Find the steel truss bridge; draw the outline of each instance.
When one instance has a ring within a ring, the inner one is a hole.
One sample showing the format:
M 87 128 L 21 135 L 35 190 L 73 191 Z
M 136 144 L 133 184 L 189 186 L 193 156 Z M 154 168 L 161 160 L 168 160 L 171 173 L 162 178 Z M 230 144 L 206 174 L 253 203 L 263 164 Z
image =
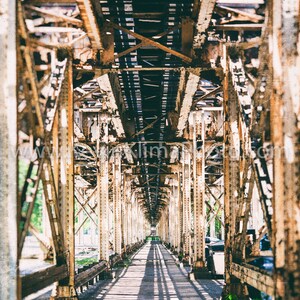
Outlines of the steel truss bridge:
M 151 231 L 156 231 L 163 242 L 193 268 L 195 274 L 206 270 L 205 235 L 218 236 L 225 240 L 225 284 L 223 296 L 234 294 L 239 299 L 249 299 L 249 285 L 277 299 L 300 299 L 300 148 L 300 105 L 299 94 L 300 79 L 299 1 L 279 0 L 156 0 L 150 1 L 128 0 L 0 0 L 1 45 L 0 60 L 2 66 L 0 77 L 2 108 L 0 112 L 1 131 L 0 232 L 0 299 L 20 299 L 55 283 L 52 299 L 78 299 L 81 288 L 130 253 L 138 249 Z M 20 271 L 28 234 L 38 240 L 44 254 L 52 263 L 49 267 L 24 274 Z M 78 273 L 75 265 L 76 247 L 85 247 L 87 231 L 98 256 L 98 262 Z M 259 244 L 266 233 L 271 244 L 272 273 L 251 265 L 249 261 L 263 256 Z M 42 212 L 42 229 L 36 228 L 33 220 L 39 198 L 43 200 L 39 207 Z M 249 228 L 254 230 L 253 240 L 249 245 Z

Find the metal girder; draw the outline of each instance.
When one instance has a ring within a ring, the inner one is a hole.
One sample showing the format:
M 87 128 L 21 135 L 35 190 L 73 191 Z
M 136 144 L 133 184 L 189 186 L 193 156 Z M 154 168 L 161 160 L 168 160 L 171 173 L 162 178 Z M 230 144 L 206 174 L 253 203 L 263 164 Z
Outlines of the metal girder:
M 205 34 L 206 31 L 209 26 L 214 8 L 215 6 L 216 0 L 201 0 L 203 1 L 198 0 L 197 6 L 199 7 L 198 16 L 196 26 L 196 32 L 197 32 L 194 37 L 193 48 L 201 48 L 201 47 L 205 40 L 206 35 Z
M 229 64 L 227 59 L 227 66 L 226 64 L 227 71 L 225 76 L 223 85 L 224 91 L 224 112 L 227 116 L 224 126 L 224 194 L 225 234 L 225 273 L 226 293 L 233 293 L 241 299 L 245 298 L 244 288 L 239 280 L 236 281 L 232 276 L 231 268 L 234 258 L 236 247 L 234 244 L 236 217 L 237 201 L 239 196 L 240 190 L 240 142 L 238 130 L 239 112 L 238 100 L 236 96 L 231 97 L 229 96 L 234 95 L 234 88 L 230 81 Z
M 192 126 L 193 130 L 193 181 L 194 185 L 193 189 L 194 193 L 194 249 L 194 263 L 196 267 L 205 267 L 205 242 L 206 224 L 205 220 L 206 218 L 206 207 L 204 198 L 205 196 L 205 129 L 204 114 L 201 110 L 200 112 L 193 112 L 193 122 Z M 201 149 L 197 150 L 197 143 L 200 139 L 202 143 Z
M 121 52 L 117 54 L 116 54 L 114 58 L 119 58 L 128 54 L 139 49 L 140 48 L 148 44 L 144 41 L 140 43 Z M 156 40 L 161 38 L 176 30 L 177 30 L 182 27 L 182 24 L 178 24 L 178 25 L 171 28 L 154 36 L 152 36 L 152 39 Z
M 186 127 L 186 122 L 187 122 L 191 107 L 192 107 L 193 97 L 197 89 L 199 81 L 199 75 L 195 75 L 189 72 L 187 80 L 185 77 L 185 82 L 182 87 L 181 93 L 177 95 L 181 100 L 180 111 L 177 113 L 179 113 L 179 117 L 177 125 L 177 137 L 181 137 L 183 135 L 185 127 Z M 182 75 L 185 76 L 187 75 Z
M 183 153 L 184 157 L 183 156 L 182 169 L 182 223 L 183 251 L 184 255 L 191 259 L 190 254 L 191 256 L 191 225 L 192 227 L 191 218 L 191 157 L 188 149 L 185 149 Z
M 22 217 L 24 223 L 22 228 L 21 228 L 19 232 L 18 245 L 18 257 L 21 257 L 21 253 L 23 248 L 26 236 L 30 225 L 30 221 L 33 210 L 38 189 L 40 182 L 43 163 L 43 159 L 37 163 L 37 168 L 36 175 L 34 176 L 33 177 L 31 173 L 33 162 L 31 162 L 29 167 L 24 186 L 23 187 L 22 196 L 23 194 L 24 198 L 23 200 L 21 195 L 21 207 L 22 207 L 25 201 L 29 203 L 26 213 L 23 214 Z M 28 196 L 28 186 L 30 179 L 30 178 L 34 178 L 33 182 L 34 184 L 32 188 L 30 190 Z
M 51 17 L 57 20 L 67 22 L 65 23 L 73 24 L 80 27 L 82 25 L 82 21 L 78 19 L 61 14 L 58 14 L 52 13 L 47 10 L 32 6 L 33 5 L 26 5 L 25 7 L 30 10 L 39 14 L 43 16 L 44 15 L 50 17 Z
M 26 95 L 30 100 L 27 101 L 30 106 L 30 111 L 33 111 L 32 116 L 34 115 L 36 117 L 37 121 L 32 120 L 31 122 L 34 126 L 32 129 L 33 133 L 39 136 L 43 135 L 43 121 L 39 99 L 37 84 L 37 76 L 35 70 L 34 62 L 32 54 L 30 50 L 27 30 L 24 19 L 24 13 L 21 2 L 18 2 L 17 7 L 17 18 L 19 26 L 20 33 L 19 37 L 21 45 L 21 39 L 25 40 L 24 41 L 24 46 L 20 47 L 21 51 L 21 55 L 20 59 L 22 62 L 22 69 L 24 77 L 24 90 L 29 95 Z M 25 80 L 28 79 L 28 82 Z
M 120 117 L 119 107 L 124 104 L 120 94 L 118 92 L 118 82 L 114 81 L 118 79 L 114 78 L 111 83 L 109 76 L 106 74 L 98 78 L 96 78 L 100 88 L 107 93 L 108 98 L 107 101 L 107 106 L 116 114 L 113 118 L 113 122 L 119 138 L 125 137 L 124 127 L 122 126 L 125 126 L 124 116 Z M 118 98 L 115 97 L 116 94 Z
M 224 12 L 225 15 L 229 14 L 227 13 L 232 13 L 233 15 L 237 15 L 242 17 L 242 20 L 248 20 L 256 23 L 264 20 L 264 17 L 260 15 L 252 13 L 247 12 L 240 9 L 232 8 L 220 5 L 216 5 L 215 10 L 216 12 L 220 13 Z M 233 18 L 229 20 L 231 21 L 240 20 L 239 18 Z
M 108 217 L 109 211 L 109 195 L 107 187 L 108 183 L 109 169 L 108 155 L 107 157 L 108 150 L 107 146 L 108 138 L 108 125 L 107 120 L 104 115 L 100 123 L 103 127 L 103 136 L 101 136 L 102 141 L 100 145 L 100 134 L 99 135 L 97 146 L 97 152 L 99 156 L 99 171 L 97 175 L 97 195 L 99 206 L 98 205 L 99 210 L 98 214 L 100 219 L 99 222 L 99 259 L 109 261 L 109 236 L 108 227 L 109 221 Z
M 234 86 L 242 121 L 242 132 L 244 147 L 243 151 L 249 156 L 250 152 L 250 146 L 253 150 L 254 158 L 250 160 L 255 171 L 255 176 L 260 195 L 260 199 L 264 215 L 265 221 L 268 227 L 268 230 L 271 236 L 272 230 L 272 216 L 273 212 L 272 203 L 272 187 L 268 169 L 264 153 L 263 152 L 263 145 L 260 140 L 251 137 L 251 133 L 250 129 L 252 118 L 252 110 L 253 108 L 251 98 L 247 89 L 246 80 L 242 63 L 240 59 L 239 59 L 234 62 L 231 60 L 229 61 L 230 69 L 232 76 L 232 83 Z
M 218 25 L 212 26 L 212 28 L 218 31 L 261 31 L 264 25 L 262 24 L 240 24 L 236 25 L 232 24 L 225 24 L 223 25 Z
M 110 23 L 114 28 L 122 31 L 136 38 L 162 50 L 180 58 L 184 61 L 190 63 L 192 62 L 192 58 L 189 57 L 179 52 L 169 48 L 170 47 L 165 46 L 158 42 L 154 40 L 143 36 L 135 32 L 121 26 L 117 24 L 110 22 Z
M 114 151 L 113 174 L 113 195 L 114 217 L 114 249 L 117 254 L 121 255 L 122 249 L 122 220 L 121 215 L 122 201 L 121 187 L 123 182 L 122 180 L 121 173 L 121 153 L 120 149 L 118 149 Z
M 274 197 L 273 201 L 274 213 L 273 227 L 274 231 L 275 269 L 275 297 L 284 299 L 295 300 L 300 297 L 299 264 L 300 243 L 299 226 L 299 177 L 300 163 L 299 138 L 300 134 L 299 95 L 299 3 L 292 1 L 274 1 L 270 3 L 269 9 L 276 12 L 271 15 L 271 25 L 272 31 L 269 42 L 269 50 L 273 55 L 268 62 L 271 66 L 273 87 L 271 98 L 271 138 L 274 148 L 273 160 L 274 188 Z
M 83 24 L 86 30 L 88 36 L 91 42 L 92 47 L 95 52 L 104 50 L 103 49 L 103 45 L 99 24 L 97 21 L 97 16 L 96 18 L 95 13 L 92 2 L 91 0 L 77 0 L 76 2 L 80 11 L 80 14 L 83 21 Z

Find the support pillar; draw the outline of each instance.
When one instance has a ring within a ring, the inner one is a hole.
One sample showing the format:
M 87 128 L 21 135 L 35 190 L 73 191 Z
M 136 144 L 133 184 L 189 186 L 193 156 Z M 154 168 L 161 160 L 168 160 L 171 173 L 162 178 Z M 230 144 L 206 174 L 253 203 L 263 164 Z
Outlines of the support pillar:
M 21 298 L 18 291 L 18 279 L 17 240 L 18 235 L 17 228 L 17 160 L 16 152 L 17 150 L 17 109 L 16 86 L 16 45 L 14 37 L 16 36 L 16 12 L 15 1 L 0 0 L 0 19 L 1 23 L 0 46 L 1 44 L 0 59 L 2 70 L 0 76 L 0 99 L 1 103 L 0 118 L 0 167 L 1 171 L 0 188 L 0 252 L 0 298 L 12 300 Z
M 183 218 L 183 229 L 182 227 L 183 235 L 183 253 L 185 257 L 189 259 L 189 264 L 191 264 L 191 177 L 190 179 L 191 173 L 191 158 L 190 151 L 189 147 L 184 147 L 183 152 L 183 162 L 182 160 L 183 176 L 182 182 L 183 184 L 182 205 L 183 215 L 182 220 Z
M 67 60 L 68 58 L 65 74 L 65 79 L 62 88 L 59 105 L 58 116 L 58 139 L 59 143 L 58 168 L 59 172 L 58 177 L 58 198 L 60 209 L 61 222 L 64 236 L 64 246 L 67 251 L 66 258 L 69 270 L 69 279 L 60 282 L 57 289 L 57 297 L 60 298 L 76 299 L 75 284 L 75 258 L 74 205 L 74 156 L 73 151 L 74 147 L 73 128 L 74 124 L 73 105 L 73 82 L 71 54 L 68 50 Z
M 121 247 L 122 245 L 121 227 L 122 226 L 121 221 L 121 182 L 122 184 L 121 175 L 121 156 L 120 149 L 115 149 L 114 154 L 113 175 L 113 203 L 114 211 L 113 209 L 114 215 L 114 249 L 117 254 L 121 254 L 122 250 Z
M 99 259 L 109 261 L 109 233 L 108 229 L 109 221 L 109 194 L 108 190 L 109 180 L 108 167 L 109 169 L 108 144 L 108 116 L 104 113 L 99 115 L 100 122 L 98 126 L 99 130 L 98 149 L 97 153 L 99 154 L 98 165 L 99 171 L 97 175 L 97 186 L 99 217 Z M 102 130 L 102 135 L 99 134 Z
M 194 187 L 194 268 L 205 268 L 205 242 L 206 226 L 206 222 L 205 201 L 204 203 L 205 195 L 205 133 L 204 112 L 194 112 L 193 115 L 193 171 L 194 181 L 193 179 Z

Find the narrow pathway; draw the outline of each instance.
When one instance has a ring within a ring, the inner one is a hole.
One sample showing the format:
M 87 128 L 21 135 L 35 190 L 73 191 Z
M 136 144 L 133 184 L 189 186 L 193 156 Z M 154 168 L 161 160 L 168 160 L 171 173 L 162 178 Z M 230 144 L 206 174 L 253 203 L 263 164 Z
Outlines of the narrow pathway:
M 158 299 L 219 299 L 222 291 L 223 284 L 223 280 L 204 280 L 192 281 L 188 280 L 186 274 L 176 265 L 174 260 L 168 251 L 160 244 L 156 242 L 152 242 L 144 245 L 134 256 L 132 260 L 132 264 L 121 273 L 117 280 L 111 282 L 93 291 L 93 295 L 84 293 L 78 298 L 83 299 L 106 299 L 110 300 L 127 299 L 133 300 L 136 299 L 147 299 L 151 300 Z

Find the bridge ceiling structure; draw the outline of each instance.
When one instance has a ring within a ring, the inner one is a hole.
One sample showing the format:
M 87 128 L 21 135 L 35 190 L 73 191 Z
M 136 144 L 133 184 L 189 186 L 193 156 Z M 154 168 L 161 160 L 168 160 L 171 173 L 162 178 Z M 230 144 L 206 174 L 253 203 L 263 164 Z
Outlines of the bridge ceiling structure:
M 195 276 L 206 273 L 205 236 L 218 234 L 225 242 L 225 284 L 223 298 L 234 295 L 239 299 L 248 299 L 252 287 L 277 299 L 295 300 L 300 298 L 299 258 L 300 254 L 299 157 L 299 51 L 299 5 L 298 1 L 232 0 L 23 0 L 14 1 L 0 0 L 0 19 L 3 29 L 0 36 L 1 52 L 0 98 L 4 101 L 0 115 L 1 137 L 0 166 L 3 178 L 0 184 L 0 252 L 4 254 L 0 266 L 0 299 L 20 299 L 54 284 L 52 299 L 77 299 L 83 288 L 126 255 L 139 248 L 154 228 L 165 244 L 186 263 L 192 266 Z M 20 270 L 29 231 L 38 241 L 45 256 L 53 265 L 27 273 Z M 78 247 L 86 247 L 83 241 L 87 231 L 91 231 L 90 242 L 96 250 L 99 261 L 88 268 L 78 271 L 75 262 Z M 271 248 L 268 254 L 273 262 L 272 272 L 253 266 L 250 261 L 263 258 L 259 245 L 266 233 L 269 237 Z M 37 208 L 43 212 L 42 229 L 34 226 L 32 217 Z

